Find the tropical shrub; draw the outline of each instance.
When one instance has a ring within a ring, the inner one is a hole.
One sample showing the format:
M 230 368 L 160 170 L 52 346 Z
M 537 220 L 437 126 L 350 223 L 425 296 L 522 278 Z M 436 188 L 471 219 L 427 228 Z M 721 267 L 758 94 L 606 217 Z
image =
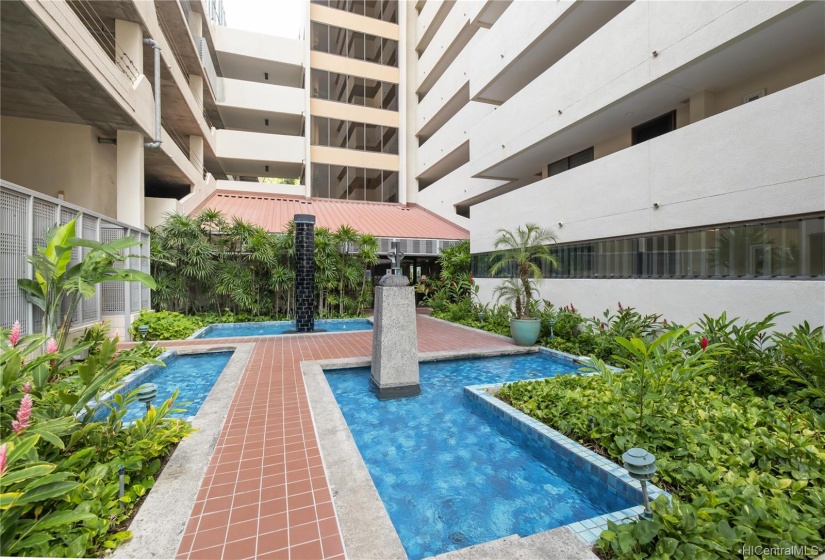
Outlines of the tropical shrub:
M 149 330 L 144 339 L 149 340 L 179 340 L 187 338 L 206 324 L 197 317 L 184 315 L 180 313 L 168 311 L 162 311 L 154 312 L 146 310 L 140 312 L 139 316 L 132 321 L 131 332 L 133 340 L 141 340 L 142 336 L 139 331 L 140 326 L 148 326 Z
M 157 282 L 152 301 L 158 310 L 181 312 L 188 315 L 206 313 L 221 316 L 228 312 L 238 316 L 294 318 L 294 224 L 290 223 L 283 233 L 273 233 L 237 218 L 227 221 L 219 211 L 204 209 L 195 218 L 172 213 L 160 227 L 152 230 L 151 246 L 152 272 Z M 366 270 L 377 262 L 378 242 L 374 236 L 359 233 L 346 225 L 333 232 L 321 227 L 315 229 L 315 266 L 316 308 L 321 317 L 361 315 L 372 302 L 372 287 L 366 276 Z
M 70 361 L 93 346 L 94 342 L 84 341 L 62 352 L 42 335 L 21 336 L 17 325 L 11 332 L 0 333 L 0 554 L 19 556 L 87 557 L 101 555 L 131 535 L 118 529 L 130 516 L 135 500 L 151 487 L 163 457 L 192 430 L 186 422 L 167 418 L 172 409 L 174 398 L 147 412 L 144 418 L 127 427 L 120 421 L 126 410 L 116 410 L 104 421 L 93 421 L 92 403 L 108 385 L 135 367 L 154 360 L 138 353 L 117 353 L 117 339 L 103 339 L 96 352 L 77 364 Z M 118 470 L 122 465 L 126 470 L 127 493 L 123 498 L 118 498 Z M 133 392 L 116 400 L 121 406 L 135 399 Z
M 140 257 L 140 255 L 127 255 L 122 252 L 141 243 L 129 236 L 106 243 L 76 238 L 76 218 L 49 233 L 45 247 L 38 247 L 35 253 L 27 258 L 34 268 L 35 279 L 18 279 L 18 286 L 24 293 L 28 301 L 43 311 L 43 334 L 56 340 L 57 348 L 62 350 L 66 344 L 76 309 L 81 299 L 88 299 L 96 293 L 96 286 L 104 282 L 117 281 L 138 282 L 155 289 L 155 282 L 150 276 L 138 270 L 116 267 L 116 263 L 122 263 L 129 257 Z M 81 247 L 91 249 L 78 264 L 70 266 L 72 249 Z
M 761 397 L 743 380 L 718 374 L 718 360 L 731 354 L 732 346 L 725 342 L 708 343 L 704 336 L 678 327 L 648 342 L 643 338 L 617 339 L 630 356 L 619 360 L 627 369 L 615 375 L 600 360 L 595 363 L 600 375 L 564 375 L 543 381 L 510 383 L 502 388 L 498 396 L 516 407 L 620 463 L 622 453 L 635 446 L 643 446 L 656 455 L 659 470 L 654 481 L 674 494 L 672 506 L 664 496 L 652 504 L 654 519 L 621 525 L 609 523 L 597 546 L 608 555 L 619 558 L 743 558 L 747 546 L 779 547 L 808 546 L 811 553 L 825 538 L 825 417 L 803 404 L 776 396 Z

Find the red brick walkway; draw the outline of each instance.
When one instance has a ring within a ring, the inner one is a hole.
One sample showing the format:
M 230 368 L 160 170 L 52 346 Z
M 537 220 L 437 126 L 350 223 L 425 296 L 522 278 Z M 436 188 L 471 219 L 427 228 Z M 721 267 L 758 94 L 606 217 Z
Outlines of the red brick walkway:
M 238 342 L 254 342 L 256 346 L 242 377 L 200 490 L 178 552 L 178 558 L 199 559 L 219 559 L 274 558 L 287 560 L 344 559 L 344 550 L 312 420 L 300 367 L 300 361 L 338 358 L 371 356 L 372 332 L 363 331 L 339 334 L 233 339 Z M 419 352 L 428 352 L 506 347 L 511 345 L 502 339 L 419 316 L 417 322 Z M 229 339 L 210 339 L 196 344 L 226 343 Z

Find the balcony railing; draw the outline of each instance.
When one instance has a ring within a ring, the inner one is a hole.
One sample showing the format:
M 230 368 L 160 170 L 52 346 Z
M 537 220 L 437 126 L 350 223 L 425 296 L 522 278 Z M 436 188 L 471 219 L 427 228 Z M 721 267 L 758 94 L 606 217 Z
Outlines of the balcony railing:
M 223 96 L 222 85 L 219 80 L 210 54 L 208 44 L 205 38 L 201 37 L 196 39 L 199 41 L 199 55 L 213 92 L 217 101 L 223 100 Z
M 20 321 L 24 333 L 39 332 L 42 328 L 42 311 L 27 301 L 17 284 L 18 278 L 33 278 L 33 270 L 26 257 L 45 244 L 48 232 L 57 226 L 65 224 L 82 214 L 78 219 L 76 231 L 78 237 L 103 242 L 130 236 L 143 243 L 129 252 L 134 255 L 137 250 L 145 258 L 129 257 L 125 266 L 149 273 L 149 233 L 80 207 L 4 181 L 0 181 L 0 327 L 10 328 L 15 321 Z M 151 306 L 151 294 L 149 288 L 139 283 L 102 283 L 93 297 L 81 301 L 73 321 L 73 329 L 90 325 L 102 319 L 122 316 L 127 330 L 133 313 Z M 91 250 L 77 248 L 72 251 L 71 267 Z

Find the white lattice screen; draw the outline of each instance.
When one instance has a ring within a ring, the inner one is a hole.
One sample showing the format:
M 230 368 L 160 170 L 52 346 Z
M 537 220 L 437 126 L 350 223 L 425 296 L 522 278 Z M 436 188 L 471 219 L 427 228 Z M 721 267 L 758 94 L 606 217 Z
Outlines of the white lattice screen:
M 143 242 L 143 246 L 130 249 L 133 254 L 149 256 L 149 237 L 148 233 L 75 206 L 5 181 L 0 181 L 0 326 L 10 328 L 14 321 L 19 320 L 25 333 L 42 331 L 42 312 L 27 301 L 23 293 L 17 286 L 17 278 L 32 277 L 33 273 L 26 257 L 35 249 L 44 245 L 50 231 L 82 214 L 77 223 L 76 237 L 104 242 L 130 235 Z M 149 307 L 151 299 L 150 290 L 136 283 L 128 286 L 129 300 L 126 301 L 127 288 L 121 283 L 104 283 L 92 298 L 82 301 L 74 318 L 74 326 L 84 326 L 100 320 L 102 314 L 112 315 L 125 312 L 127 308 L 133 312 Z M 148 258 L 129 257 L 127 265 L 148 273 L 150 269 Z M 73 249 L 70 266 L 78 263 L 91 250 L 85 249 Z

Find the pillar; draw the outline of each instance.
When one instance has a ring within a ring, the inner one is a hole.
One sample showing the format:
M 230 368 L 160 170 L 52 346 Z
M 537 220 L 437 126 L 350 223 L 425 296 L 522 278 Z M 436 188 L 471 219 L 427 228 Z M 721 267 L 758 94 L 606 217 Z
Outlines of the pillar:
M 132 67 L 128 60 L 121 60 L 121 55 L 124 54 L 132 61 L 136 69 L 137 75 L 143 74 L 143 33 L 140 24 L 116 19 L 115 22 L 115 36 L 116 42 L 123 51 L 116 53 L 118 65 L 124 65 Z M 130 70 L 126 69 L 127 74 L 130 76 L 135 69 Z
M 695 94 L 690 97 L 690 123 L 694 123 L 698 121 L 711 116 L 715 114 L 715 92 L 704 90 Z
M 130 225 L 144 229 L 144 138 L 142 133 L 118 130 L 117 135 L 117 219 Z
M 195 75 L 189 74 L 189 87 L 192 94 L 199 103 L 201 108 L 203 108 L 203 90 L 204 86 L 203 81 L 203 77 L 199 75 Z
M 190 150 L 189 157 L 192 164 L 198 171 L 201 177 L 203 177 L 204 169 L 204 139 L 200 136 L 191 135 L 193 136 L 189 136 Z
M 297 214 L 294 216 L 295 230 L 295 263 L 296 269 L 295 284 L 296 332 L 301 333 L 313 332 L 314 328 L 314 234 L 315 215 Z

